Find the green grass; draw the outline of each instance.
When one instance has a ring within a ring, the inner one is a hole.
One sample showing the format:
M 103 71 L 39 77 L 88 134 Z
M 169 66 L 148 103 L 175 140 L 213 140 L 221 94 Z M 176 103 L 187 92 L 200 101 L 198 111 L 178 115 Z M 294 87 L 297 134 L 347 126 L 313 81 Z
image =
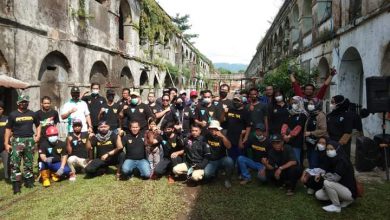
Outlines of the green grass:
M 137 178 L 126 181 L 115 181 L 113 174 L 108 174 L 101 177 L 90 179 L 84 179 L 80 174 L 76 182 L 63 181 L 59 183 L 53 183 L 51 187 L 45 189 L 37 182 L 35 189 L 22 188 L 22 195 L 13 196 L 10 185 L 0 180 L 0 219 L 177 219 L 250 219 L 389 219 L 390 213 L 390 183 L 373 183 L 365 185 L 365 196 L 338 214 L 331 214 L 324 212 L 320 207 L 326 204 L 316 201 L 314 197 L 306 194 L 302 186 L 298 187 L 296 195 L 292 197 L 286 197 L 285 191 L 271 186 L 266 186 L 253 182 L 245 186 L 240 186 L 237 180 L 233 182 L 233 188 L 229 190 L 224 189 L 222 180 L 193 188 L 188 188 L 178 182 L 170 187 L 167 183 L 167 179 L 163 178 L 157 181 L 143 181 Z

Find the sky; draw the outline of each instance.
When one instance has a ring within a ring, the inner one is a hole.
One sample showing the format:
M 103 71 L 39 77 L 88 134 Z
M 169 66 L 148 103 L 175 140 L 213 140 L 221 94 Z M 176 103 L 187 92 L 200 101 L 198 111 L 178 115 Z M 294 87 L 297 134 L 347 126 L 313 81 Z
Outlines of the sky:
M 192 27 L 189 33 L 194 33 L 199 34 L 198 38 L 194 40 L 196 47 L 205 55 L 215 63 L 219 62 L 249 64 L 256 51 L 256 47 L 270 26 L 284 0 L 190 0 L 156 0 L 172 18 L 178 13 L 181 15 L 190 14 L 190 23 Z

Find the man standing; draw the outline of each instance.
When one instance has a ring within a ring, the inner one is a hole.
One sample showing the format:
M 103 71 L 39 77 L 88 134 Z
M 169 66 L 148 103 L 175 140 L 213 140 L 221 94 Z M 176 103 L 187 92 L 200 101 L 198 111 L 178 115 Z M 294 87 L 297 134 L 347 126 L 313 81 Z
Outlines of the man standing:
M 58 112 L 51 107 L 51 98 L 47 96 L 44 96 L 41 100 L 41 109 L 36 112 L 37 117 L 40 122 L 41 128 L 41 135 L 40 144 L 41 144 L 47 141 L 46 130 L 49 126 L 56 126 L 59 122 L 59 116 Z
M 120 107 L 118 103 L 114 103 L 115 91 L 111 89 L 107 90 L 106 99 L 107 97 L 107 103 L 104 103 L 103 106 L 100 111 L 98 117 L 99 121 L 106 121 L 109 125 L 111 130 L 115 132 L 116 134 L 120 134 L 121 132 L 119 124 L 120 123 L 119 118 L 119 113 Z
M 194 122 L 202 128 L 202 134 L 204 134 L 207 130 L 208 124 L 209 126 L 210 121 L 215 120 L 217 120 L 221 122 L 223 121 L 224 113 L 224 112 L 219 109 L 218 106 L 213 105 L 212 102 L 212 92 L 209 90 L 205 90 L 203 94 L 203 98 L 200 106 L 199 104 L 195 110 L 195 118 Z
M 127 117 L 128 121 L 138 121 L 142 132 L 146 131 L 148 128 L 148 121 L 150 118 L 154 118 L 154 115 L 150 109 L 149 106 L 141 102 L 141 99 L 139 94 L 140 93 L 132 91 L 130 97 L 131 95 L 131 101 L 130 106 L 124 106 L 120 113 L 120 118 L 121 116 L 122 120 L 126 117 Z
M 24 179 L 25 187 L 30 188 L 34 187 L 33 166 L 34 144 L 39 142 L 41 131 L 41 127 L 39 121 L 34 112 L 28 109 L 29 101 L 29 97 L 24 95 L 19 95 L 17 103 L 18 109 L 10 113 L 6 127 L 4 142 L 5 148 L 7 152 L 11 152 L 10 162 L 11 170 L 11 178 L 14 194 L 20 193 L 20 190 L 22 178 L 20 167 L 23 158 L 24 163 Z M 36 132 L 34 136 L 33 125 L 36 127 Z M 12 136 L 12 140 L 10 144 L 11 134 Z
M 9 159 L 9 153 L 5 150 L 4 143 L 4 137 L 6 126 L 8 119 L 8 117 L 4 115 L 3 116 L 4 110 L 4 104 L 1 100 L 0 102 L 0 152 L 3 165 L 4 173 L 4 177 L 7 181 L 9 178 L 9 162 L 8 157 Z
M 128 88 L 123 88 L 122 91 L 122 99 L 117 102 L 119 106 L 120 109 L 118 110 L 120 111 L 126 106 L 127 109 L 130 104 L 131 100 L 130 93 L 130 89 Z M 127 132 L 128 130 L 128 121 L 127 117 L 121 118 L 119 116 L 120 122 L 120 127 L 122 131 Z
M 252 133 L 255 129 L 255 125 L 261 123 L 265 125 L 266 129 L 266 136 L 268 136 L 268 109 L 266 105 L 258 101 L 258 91 L 256 88 L 252 88 L 249 90 L 249 94 L 250 102 L 247 106 L 247 109 L 249 112 L 250 121 Z
M 265 95 L 260 97 L 260 102 L 267 105 L 271 103 L 273 98 L 274 93 L 274 89 L 272 85 L 268 85 L 267 87 L 266 85 L 265 91 Z
M 158 104 L 157 106 L 156 101 L 155 92 L 149 92 L 148 97 L 148 105 L 152 111 L 154 115 L 155 114 L 156 114 L 158 110 Z
M 83 125 L 82 128 L 82 132 L 86 132 L 93 133 L 92 125 L 90 116 L 90 112 L 87 105 L 84 101 L 80 100 L 80 91 L 78 87 L 73 87 L 71 90 L 71 95 L 72 99 L 66 103 L 64 105 L 62 109 L 61 117 L 63 120 L 67 120 L 67 129 L 68 133 L 73 131 L 72 130 L 72 124 L 73 120 L 77 119 L 81 120 Z
M 106 101 L 103 97 L 99 95 L 100 89 L 100 84 L 96 83 L 92 83 L 91 86 L 91 95 L 89 96 L 85 96 L 87 92 L 83 94 L 82 100 L 86 102 L 88 106 L 89 112 L 90 110 L 90 115 L 93 128 L 93 132 L 95 133 L 97 132 L 97 128 L 99 121 L 98 116 L 101 109 L 102 108 L 103 108 L 106 103 Z

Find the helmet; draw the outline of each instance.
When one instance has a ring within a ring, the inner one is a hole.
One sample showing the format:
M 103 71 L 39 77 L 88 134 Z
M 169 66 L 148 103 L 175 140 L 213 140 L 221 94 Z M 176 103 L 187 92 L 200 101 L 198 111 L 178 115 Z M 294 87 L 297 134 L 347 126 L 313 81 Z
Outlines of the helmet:
M 54 126 L 49 126 L 46 130 L 46 136 L 49 136 L 58 135 L 58 128 Z

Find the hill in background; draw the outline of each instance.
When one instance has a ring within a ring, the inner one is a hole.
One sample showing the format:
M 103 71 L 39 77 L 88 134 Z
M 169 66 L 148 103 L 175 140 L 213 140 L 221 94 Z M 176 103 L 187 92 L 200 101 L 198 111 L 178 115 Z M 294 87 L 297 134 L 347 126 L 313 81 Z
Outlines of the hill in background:
M 235 64 L 225 63 L 214 63 L 214 67 L 217 69 L 221 69 L 220 68 L 230 71 L 234 73 L 237 73 L 241 71 L 245 71 L 247 69 L 247 65 L 245 64 L 241 64 L 233 63 Z

